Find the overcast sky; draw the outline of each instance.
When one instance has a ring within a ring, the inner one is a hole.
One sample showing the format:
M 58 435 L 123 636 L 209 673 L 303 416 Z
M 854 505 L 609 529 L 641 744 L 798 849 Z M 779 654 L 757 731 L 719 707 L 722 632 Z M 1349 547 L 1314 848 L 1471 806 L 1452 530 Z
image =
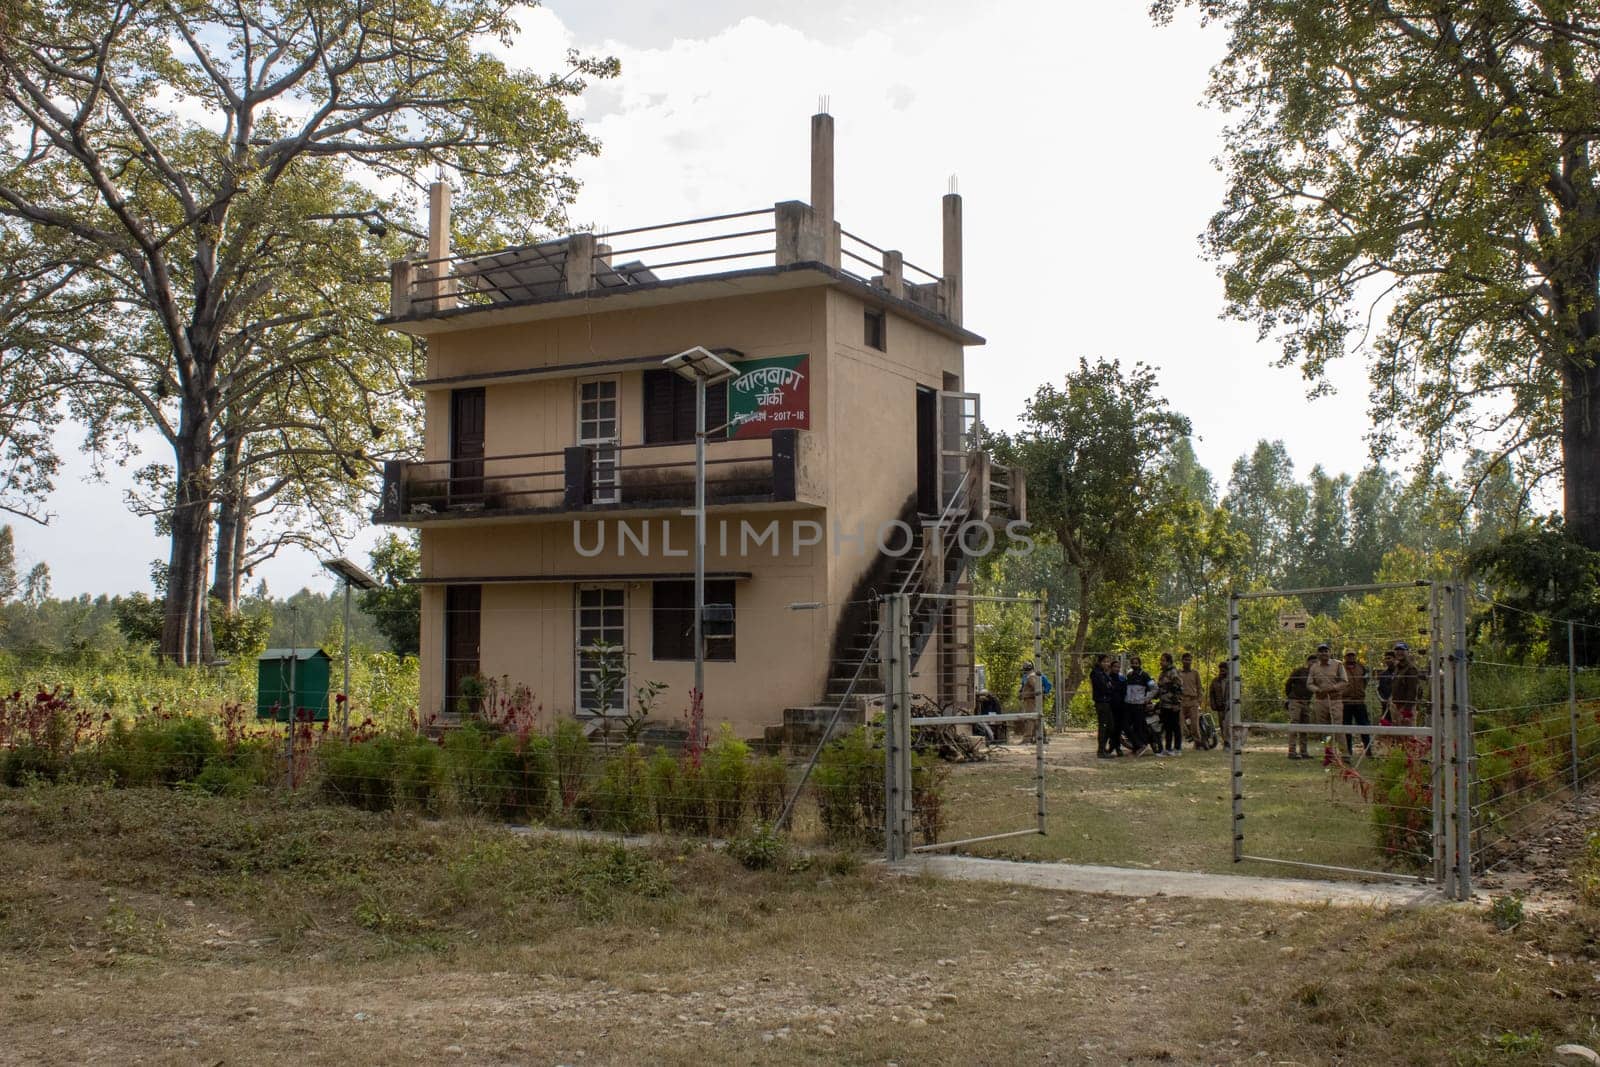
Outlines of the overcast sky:
M 787 0 L 552 0 L 525 15 L 512 60 L 538 70 L 556 70 L 567 47 L 619 56 L 622 76 L 595 87 L 577 107 L 604 148 L 578 169 L 585 187 L 571 213 L 575 222 L 617 229 L 809 198 L 809 117 L 825 93 L 836 121 L 837 215 L 846 228 L 931 268 L 940 264 L 940 198 L 956 174 L 965 207 L 966 324 L 989 341 L 967 355 L 968 386 L 981 393 L 985 421 L 1010 426 L 1033 390 L 1085 354 L 1158 365 L 1167 399 L 1194 420 L 1198 455 L 1222 482 L 1234 459 L 1262 437 L 1283 438 L 1302 475 L 1314 464 L 1351 472 L 1366 463 L 1365 370 L 1357 360 L 1332 369 L 1339 394 L 1309 403 L 1298 371 L 1273 369 L 1277 346 L 1257 340 L 1253 326 L 1219 320 L 1221 284 L 1196 241 L 1224 188 L 1215 167 L 1221 118 L 1199 106 L 1207 71 L 1223 49 L 1221 30 L 1202 31 L 1190 18 L 1163 29 L 1151 25 L 1143 3 L 1081 4 L 1010 2 Z M 147 589 L 150 562 L 166 554 L 150 523 L 125 512 L 121 476 L 90 484 L 86 465 L 70 462 L 50 506 L 57 516 L 48 530 L 17 524 L 18 555 L 50 564 L 57 596 Z M 258 570 L 276 593 L 334 586 L 308 554 L 295 554 Z M 63 432 L 64 452 L 74 454 L 79 434 Z

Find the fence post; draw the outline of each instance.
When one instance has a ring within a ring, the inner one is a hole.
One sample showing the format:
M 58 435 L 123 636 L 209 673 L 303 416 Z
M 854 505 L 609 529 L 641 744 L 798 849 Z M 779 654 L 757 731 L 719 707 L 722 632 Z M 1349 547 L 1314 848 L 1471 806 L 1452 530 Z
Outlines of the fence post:
M 907 594 L 896 593 L 885 598 L 881 611 L 880 633 L 885 644 L 882 653 L 887 672 L 885 702 L 885 844 L 887 861 L 895 862 L 905 859 L 909 851 L 912 807 L 910 757 L 910 678 Z
M 1064 729 L 1066 709 L 1063 696 L 1064 690 L 1063 684 L 1064 678 L 1062 670 L 1063 657 L 1061 652 L 1057 651 L 1054 655 L 1054 670 L 1055 682 L 1053 693 L 1055 704 L 1054 708 L 1055 728 L 1058 732 Z
M 1041 691 L 1037 699 L 1036 707 L 1038 718 L 1035 724 L 1035 746 L 1036 774 L 1035 781 L 1037 824 L 1038 833 L 1043 836 L 1046 832 L 1045 823 L 1045 741 L 1043 695 Z M 1033 637 L 1035 669 L 1041 672 L 1043 667 L 1041 637 L 1043 598 L 1036 598 L 1033 602 Z M 1061 688 L 1061 680 L 1058 673 L 1053 691 L 1058 694 Z M 1059 710 L 1059 696 L 1057 696 L 1057 707 Z
M 1454 735 L 1444 727 L 1446 663 L 1442 654 L 1444 626 L 1442 622 L 1443 607 L 1438 582 L 1430 582 L 1428 606 L 1428 666 L 1431 734 L 1429 755 L 1432 808 L 1431 816 L 1434 878 L 1446 895 L 1454 895 L 1454 826 L 1447 813 L 1454 795 L 1453 782 L 1446 773 L 1448 765 L 1447 744 Z
M 1472 722 L 1467 648 L 1468 644 L 1466 590 L 1459 580 L 1455 586 L 1452 619 L 1455 628 L 1452 642 L 1454 665 L 1454 683 L 1456 739 L 1455 785 L 1456 789 L 1455 811 L 1458 833 L 1456 847 L 1457 873 L 1455 881 L 1457 900 L 1469 900 L 1472 894 L 1471 795 L 1471 780 L 1473 772 L 1472 743 Z
M 1580 759 L 1578 733 L 1578 712 L 1576 696 L 1575 624 L 1570 620 L 1567 627 L 1568 651 L 1570 737 L 1573 787 L 1575 795 L 1581 793 L 1580 770 Z
M 1242 786 L 1245 731 L 1242 726 L 1242 675 L 1240 649 L 1240 607 L 1237 595 L 1230 592 L 1228 616 L 1228 653 L 1230 697 L 1227 720 L 1223 725 L 1224 737 L 1228 739 L 1230 752 L 1230 779 L 1231 809 L 1230 830 L 1233 859 L 1236 864 L 1242 860 L 1242 825 L 1244 820 Z

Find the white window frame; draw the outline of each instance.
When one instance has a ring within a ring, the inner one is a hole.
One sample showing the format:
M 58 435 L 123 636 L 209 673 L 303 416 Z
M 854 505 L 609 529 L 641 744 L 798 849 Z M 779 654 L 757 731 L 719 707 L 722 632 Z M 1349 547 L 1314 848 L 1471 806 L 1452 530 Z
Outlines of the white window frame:
M 594 448 L 592 475 L 593 481 L 592 503 L 611 504 L 620 501 L 620 453 L 622 394 L 620 375 L 579 379 L 576 383 L 576 444 Z M 609 399 L 613 411 L 609 419 L 597 412 L 591 416 L 584 411 L 588 404 L 601 405 Z M 585 396 L 586 387 L 610 385 L 610 398 L 598 395 L 592 399 Z M 607 421 L 611 423 L 612 433 L 608 436 L 600 433 L 600 425 Z
M 624 672 L 623 684 L 614 699 L 621 703 L 604 711 L 604 715 L 613 718 L 625 717 L 630 692 L 627 649 L 628 613 L 628 595 L 626 585 L 619 583 L 585 583 L 574 586 L 574 709 L 580 718 L 599 719 L 603 711 L 585 706 L 585 676 L 584 655 L 596 652 L 594 645 L 585 643 L 586 636 L 582 614 L 586 610 L 621 610 L 620 640 L 616 641 L 616 654 L 622 657 Z M 583 596 L 587 593 L 607 593 L 616 592 L 618 604 L 612 607 L 603 601 L 597 607 L 585 608 Z

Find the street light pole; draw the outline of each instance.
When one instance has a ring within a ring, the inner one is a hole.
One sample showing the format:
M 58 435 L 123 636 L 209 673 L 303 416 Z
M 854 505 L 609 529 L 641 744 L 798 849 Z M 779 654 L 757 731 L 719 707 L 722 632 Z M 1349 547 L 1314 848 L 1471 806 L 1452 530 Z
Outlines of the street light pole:
M 349 741 L 349 716 L 351 700 L 351 605 L 352 587 L 369 590 L 378 588 L 379 583 L 369 574 L 347 559 L 342 557 L 322 562 L 323 567 L 343 580 L 344 588 L 343 621 L 343 707 L 341 713 L 341 733 L 345 742 Z
M 706 475 L 705 469 L 706 449 L 707 378 L 701 374 L 695 377 L 696 393 L 696 433 L 695 488 L 694 593 L 694 687 L 704 705 L 704 659 L 703 620 L 705 608 Z M 704 739 L 697 737 L 691 740 L 698 745 Z
M 704 347 L 697 346 L 665 359 L 664 366 L 695 385 L 695 489 L 693 513 L 695 521 L 694 554 L 694 612 L 693 631 L 694 653 L 694 693 L 704 708 L 704 647 L 705 581 L 707 393 L 709 386 L 730 380 L 738 375 L 736 368 Z M 690 744 L 698 745 L 703 742 L 697 725 Z

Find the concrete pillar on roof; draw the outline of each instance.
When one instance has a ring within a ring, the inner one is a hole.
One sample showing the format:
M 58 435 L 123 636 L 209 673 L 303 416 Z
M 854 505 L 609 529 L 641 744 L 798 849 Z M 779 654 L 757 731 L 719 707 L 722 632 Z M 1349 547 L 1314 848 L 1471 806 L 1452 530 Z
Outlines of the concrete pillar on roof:
M 952 192 L 945 195 L 942 202 L 943 260 L 942 276 L 945 292 L 946 316 L 957 325 L 962 325 L 962 200 L 960 194 Z

